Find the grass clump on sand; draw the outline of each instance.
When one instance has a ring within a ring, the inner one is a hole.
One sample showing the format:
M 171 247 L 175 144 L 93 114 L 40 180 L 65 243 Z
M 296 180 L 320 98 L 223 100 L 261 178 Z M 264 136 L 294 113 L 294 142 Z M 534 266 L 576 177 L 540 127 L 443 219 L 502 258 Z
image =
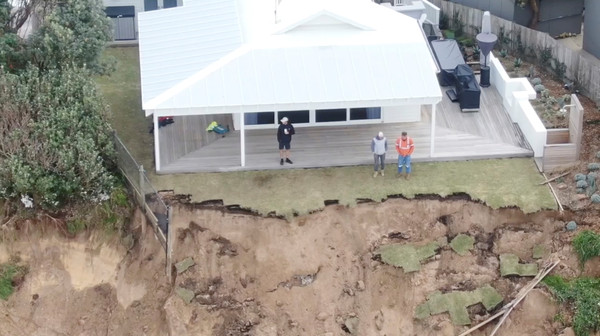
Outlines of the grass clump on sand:
M 437 250 L 439 249 L 439 244 L 432 242 L 422 246 L 417 246 L 410 244 L 391 244 L 382 246 L 374 253 L 381 256 L 382 262 L 398 267 L 402 267 L 405 273 L 419 271 L 421 266 L 421 261 L 429 258 L 435 255 Z

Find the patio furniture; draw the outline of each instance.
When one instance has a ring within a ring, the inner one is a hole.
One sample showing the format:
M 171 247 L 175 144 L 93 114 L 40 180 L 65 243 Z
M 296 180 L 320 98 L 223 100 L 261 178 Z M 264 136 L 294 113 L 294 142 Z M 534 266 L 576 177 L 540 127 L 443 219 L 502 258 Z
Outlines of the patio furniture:
M 455 85 L 455 91 L 460 108 L 462 112 L 472 112 L 479 111 L 480 105 L 480 98 L 481 90 L 478 84 L 472 69 L 467 64 L 457 65 L 454 71 Z
M 435 40 L 430 42 L 435 58 L 440 70 L 438 74 L 438 81 L 441 86 L 450 86 L 454 84 L 454 78 L 453 74 L 455 69 L 458 65 L 465 64 L 464 57 L 456 40 L 450 39 L 446 39 L 444 40 Z

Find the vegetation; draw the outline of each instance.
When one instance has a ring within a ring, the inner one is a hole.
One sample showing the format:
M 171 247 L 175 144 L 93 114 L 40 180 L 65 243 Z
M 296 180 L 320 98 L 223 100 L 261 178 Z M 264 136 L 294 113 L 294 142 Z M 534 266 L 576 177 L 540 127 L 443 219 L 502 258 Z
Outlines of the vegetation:
M 566 281 L 563 277 L 553 275 L 545 277 L 543 281 L 549 288 L 558 300 L 560 302 L 564 304 L 569 304 L 574 309 L 573 328 L 577 336 L 586 336 L 592 333 L 600 330 L 600 295 L 600 278 L 578 278 L 571 281 Z
M 585 230 L 578 234 L 573 240 L 573 246 L 575 250 L 578 255 L 580 262 L 583 264 L 588 260 L 595 257 L 600 256 L 600 235 L 594 232 L 589 230 Z
M 23 266 L 20 266 L 15 263 L 10 263 L 6 264 L 0 265 L 0 299 L 7 300 L 10 295 L 14 292 L 15 286 L 18 281 L 21 281 L 27 272 L 27 267 Z
M 419 271 L 421 267 L 421 261 L 425 260 L 435 255 L 440 246 L 435 241 L 421 246 L 417 246 L 410 244 L 392 244 L 381 246 L 375 253 L 376 255 L 380 255 L 382 262 L 398 267 L 402 267 L 405 273 Z
M 104 13 L 102 3 L 97 0 L 64 0 L 60 4 L 33 0 L 26 3 L 33 10 L 38 11 L 38 5 L 49 13 L 42 20 L 42 27 L 27 40 L 20 39 L 16 33 L 18 28 L 13 19 L 4 12 L 0 16 L 0 62 L 0 112 L 3 116 L 0 120 L 0 198 L 12 200 L 21 199 L 25 205 L 55 210 L 71 202 L 103 200 L 110 193 L 115 181 L 111 171 L 113 167 L 113 149 L 111 131 L 107 122 L 107 109 L 90 75 L 106 71 L 109 67 L 99 61 L 99 55 L 111 36 L 110 22 Z M 0 8 L 15 13 L 8 2 L 0 0 Z
M 103 231 L 108 234 L 113 233 L 122 233 L 130 216 L 131 208 L 128 196 L 124 188 L 115 188 L 107 201 L 100 203 L 95 203 L 81 204 L 70 214 L 66 220 L 66 230 L 71 235 L 75 235 L 87 229 L 98 229 Z

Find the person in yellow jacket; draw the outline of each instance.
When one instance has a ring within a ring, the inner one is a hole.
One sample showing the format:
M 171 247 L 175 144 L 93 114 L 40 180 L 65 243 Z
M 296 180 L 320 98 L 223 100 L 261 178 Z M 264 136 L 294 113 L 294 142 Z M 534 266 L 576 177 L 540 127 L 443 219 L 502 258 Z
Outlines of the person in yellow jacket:
M 396 149 L 398 153 L 398 176 L 401 176 L 403 170 L 403 166 L 407 167 L 406 168 L 406 174 L 404 175 L 407 180 L 410 178 L 411 168 L 411 156 L 414 151 L 414 142 L 412 138 L 408 137 L 407 132 L 402 132 L 401 136 L 396 141 Z

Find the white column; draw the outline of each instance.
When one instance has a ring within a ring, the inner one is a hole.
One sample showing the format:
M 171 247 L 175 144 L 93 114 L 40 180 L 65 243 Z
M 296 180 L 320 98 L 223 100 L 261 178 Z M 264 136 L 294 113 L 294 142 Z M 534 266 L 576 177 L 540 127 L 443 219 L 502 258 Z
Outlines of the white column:
M 160 172 L 160 147 L 159 134 L 159 130 L 158 117 L 156 111 L 154 111 L 153 116 L 153 122 L 154 130 L 153 132 L 154 136 L 155 158 L 155 166 L 156 172 Z
M 245 117 L 243 112 L 241 113 L 240 114 L 240 136 L 241 156 L 241 166 L 244 167 L 245 165 Z
M 436 115 L 436 104 L 432 104 L 431 107 L 431 124 L 430 153 L 430 157 L 434 157 L 434 149 L 435 135 Z

